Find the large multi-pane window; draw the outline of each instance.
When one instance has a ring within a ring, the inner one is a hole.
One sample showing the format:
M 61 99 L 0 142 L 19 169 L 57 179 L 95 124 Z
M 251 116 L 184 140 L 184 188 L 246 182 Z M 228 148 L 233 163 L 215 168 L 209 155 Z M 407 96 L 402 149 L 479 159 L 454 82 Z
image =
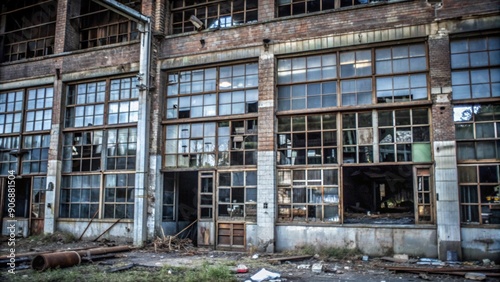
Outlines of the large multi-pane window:
M 427 86 L 427 76 L 426 47 L 424 43 L 407 44 L 363 50 L 338 52 L 327 54 L 293 58 L 278 59 L 278 110 L 283 111 L 344 106 L 350 106 L 405 102 L 428 99 Z
M 452 39 L 450 46 L 451 52 L 452 82 L 453 97 L 454 101 L 476 99 L 473 103 L 461 104 L 457 103 L 454 107 L 455 132 L 457 143 L 457 155 L 461 210 L 461 223 L 480 224 L 500 224 L 500 104 L 496 102 L 482 102 L 478 99 L 488 99 L 500 97 L 500 36 L 496 35 Z
M 3 47 L 3 56 L 2 61 L 13 61 L 49 55 L 53 54 L 57 9 L 57 1 L 54 0 L 46 1 L 26 0 L 24 1 L 4 1 L 2 4 L 2 10 L 0 13 L 0 18 L 4 24 L 4 28 L 0 32 L 0 37 L 4 38 Z
M 334 164 L 338 162 L 337 143 L 337 127 L 335 114 L 323 114 L 325 115 L 289 116 L 278 118 L 277 153 L 277 163 L 281 165 L 309 165 Z
M 302 14 L 341 8 L 346 7 L 363 4 L 367 4 L 370 2 L 377 2 L 378 0 L 318 0 L 277 0 L 278 12 L 278 16 L 281 17 L 293 15 L 297 15 Z
M 171 2 L 172 22 L 172 33 L 176 34 L 209 28 L 214 29 L 229 27 L 257 21 L 258 15 L 258 1 L 248 0 L 223 1 L 211 0 L 194 1 L 188 0 L 176 0 Z
M 458 169 L 461 209 L 461 220 L 463 223 L 482 224 L 500 224 L 500 164 L 495 164 L 473 165 L 459 165 Z
M 459 162 L 482 160 L 496 161 L 500 160 L 500 104 L 496 103 L 492 104 L 476 104 L 454 105 L 454 112 L 455 128 L 457 143 L 457 158 Z
M 342 115 L 342 133 L 343 155 L 343 163 L 370 163 L 374 162 L 373 155 L 373 129 L 372 112 L 362 112 L 358 113 L 350 113 Z
M 242 165 L 257 165 L 257 120 L 253 119 L 248 120 L 241 120 L 171 125 L 166 125 L 165 148 L 165 167 L 206 167 Z
M 0 174 L 7 175 L 9 170 L 13 170 L 18 174 L 45 174 L 47 171 L 48 153 L 50 141 L 50 132 L 52 119 L 53 91 L 53 87 L 38 87 L 40 88 L 24 89 L 0 93 Z
M 256 221 L 257 212 L 257 171 L 239 171 L 235 172 L 219 172 L 218 183 L 218 203 L 217 214 L 219 220 L 237 220 Z
M 138 92 L 135 78 L 119 78 L 68 85 L 67 92 L 67 102 L 65 120 L 66 127 L 63 142 L 63 159 L 60 214 L 60 218 L 90 218 L 95 216 L 99 213 L 98 218 L 133 218 L 133 190 L 135 186 L 134 171 L 136 162 L 137 130 L 136 123 L 138 119 Z
M 258 109 L 257 105 L 258 99 L 258 65 L 255 63 L 237 65 L 177 72 L 168 75 L 166 119 L 171 119 L 194 118 L 252 113 L 256 113 Z
M 431 162 L 430 143 L 430 134 L 428 109 L 423 108 L 419 109 L 407 109 L 391 111 L 378 111 L 379 141 L 380 162 Z
M 278 170 L 277 178 L 278 192 L 278 221 L 283 222 L 340 222 L 339 202 L 338 169 L 334 168 L 329 169 L 325 168 L 321 168 L 314 169 L 311 168 L 307 169 L 283 170 Z
M 73 26 L 77 27 L 80 34 L 79 47 L 83 49 L 130 41 L 138 38 L 139 33 L 136 22 L 132 21 L 125 17 L 106 8 L 91 0 L 82 0 L 79 4 L 79 13 L 75 16 L 71 17 L 71 21 Z M 117 0 L 122 4 L 126 5 L 135 10 L 140 11 L 141 7 L 141 1 Z
M 453 100 L 466 99 L 500 97 L 500 36 L 489 36 L 473 38 L 468 38 L 456 39 L 451 41 L 451 59 Z

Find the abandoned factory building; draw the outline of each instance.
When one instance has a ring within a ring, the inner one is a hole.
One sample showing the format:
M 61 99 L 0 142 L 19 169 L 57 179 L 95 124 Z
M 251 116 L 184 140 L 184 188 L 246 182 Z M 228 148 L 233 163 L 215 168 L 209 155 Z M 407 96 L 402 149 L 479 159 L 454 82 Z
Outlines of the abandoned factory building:
M 307 245 L 355 248 L 372 256 L 401 253 L 417 256 L 446 258 L 453 251 L 462 259 L 500 258 L 500 1 L 420 0 L 68 0 L 4 0 L 0 12 L 0 173 L 2 234 L 7 235 L 9 221 L 15 219 L 19 236 L 63 231 L 92 240 L 98 236 L 142 245 L 162 234 L 173 235 L 185 229 L 196 245 L 222 249 L 276 252 Z M 15 214 L 11 218 L 9 186 L 15 181 Z

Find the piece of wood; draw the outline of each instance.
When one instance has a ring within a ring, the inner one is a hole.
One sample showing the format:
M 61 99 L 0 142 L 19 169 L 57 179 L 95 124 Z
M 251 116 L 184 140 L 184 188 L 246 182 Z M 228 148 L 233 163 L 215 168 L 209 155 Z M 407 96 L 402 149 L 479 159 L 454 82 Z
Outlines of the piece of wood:
M 98 211 L 96 211 L 86 227 L 80 236 L 78 240 L 79 241 L 80 241 L 87 230 L 94 219 L 98 213 L 99 211 L 99 209 L 96 210 Z
M 304 259 L 308 259 L 312 257 L 312 255 L 301 255 L 299 256 L 291 256 L 287 257 L 275 258 L 268 259 L 268 261 L 276 262 L 287 261 L 297 260 Z
M 186 230 L 198 221 L 198 219 L 194 221 L 179 232 L 172 237 L 176 237 Z
M 125 270 L 127 270 L 133 268 L 135 265 L 135 263 L 133 263 L 123 266 L 110 269 L 105 272 L 111 273 Z
M 119 219 L 115 222 L 107 229 L 103 232 L 96 238 L 92 241 L 95 242 L 102 236 L 106 233 L 120 221 L 121 221 L 122 218 Z

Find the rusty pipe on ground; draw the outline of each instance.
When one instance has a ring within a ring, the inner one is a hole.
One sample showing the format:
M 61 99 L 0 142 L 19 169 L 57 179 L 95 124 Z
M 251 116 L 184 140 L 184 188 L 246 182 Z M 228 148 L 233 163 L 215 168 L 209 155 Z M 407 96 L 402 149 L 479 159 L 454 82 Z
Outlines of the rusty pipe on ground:
M 81 260 L 80 256 L 77 252 L 73 251 L 68 251 L 66 252 L 62 252 L 43 254 L 38 255 L 33 259 L 31 264 L 32 268 L 36 270 L 43 271 L 50 268 L 61 267 L 68 267 L 80 264 Z
M 63 267 L 68 267 L 80 264 L 83 257 L 91 258 L 92 256 L 104 254 L 130 251 L 132 247 L 126 246 L 116 246 L 112 247 L 105 247 L 78 251 L 70 251 L 51 253 L 37 255 L 32 261 L 31 267 L 36 270 L 43 271 L 50 268 Z
M 116 246 L 112 247 L 107 247 L 91 249 L 86 250 L 78 251 L 78 253 L 81 257 L 88 256 L 98 255 L 110 253 L 131 251 L 130 250 L 132 249 L 128 246 Z

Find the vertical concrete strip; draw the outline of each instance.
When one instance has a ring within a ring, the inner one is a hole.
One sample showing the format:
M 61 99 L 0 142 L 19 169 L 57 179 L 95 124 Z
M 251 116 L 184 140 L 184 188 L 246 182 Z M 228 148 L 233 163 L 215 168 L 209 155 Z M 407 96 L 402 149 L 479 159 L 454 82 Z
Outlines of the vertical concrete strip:
M 276 208 L 275 204 L 276 198 L 276 187 L 275 183 L 276 175 L 276 159 L 274 149 L 274 107 L 274 81 L 275 77 L 274 72 L 275 58 L 273 54 L 268 51 L 263 51 L 259 60 L 259 101 L 258 132 L 259 136 L 258 155 L 258 163 L 257 222 L 258 246 L 261 251 L 274 252 L 275 232 L 275 218 Z

